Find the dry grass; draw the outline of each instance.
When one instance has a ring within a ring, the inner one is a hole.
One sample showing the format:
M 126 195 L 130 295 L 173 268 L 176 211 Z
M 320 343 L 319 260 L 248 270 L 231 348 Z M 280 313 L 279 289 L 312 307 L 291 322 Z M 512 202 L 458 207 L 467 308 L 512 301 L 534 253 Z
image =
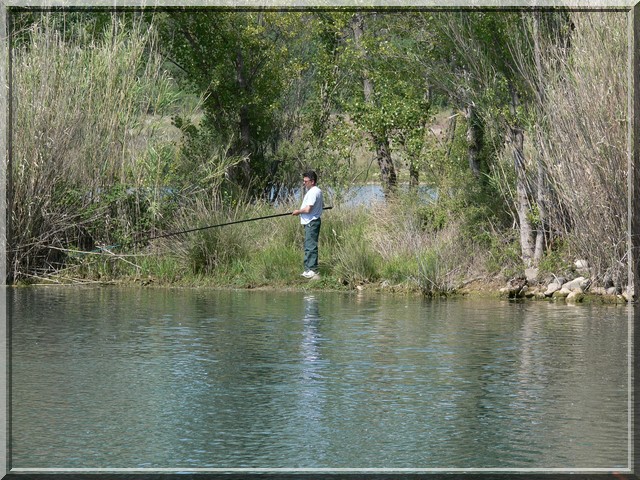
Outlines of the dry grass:
M 552 187 L 553 196 L 547 207 L 552 219 L 552 228 L 570 240 L 570 247 L 575 257 L 587 259 L 599 276 L 609 274 L 624 284 L 627 276 L 626 258 L 627 246 L 627 136 L 629 116 L 627 109 L 627 28 L 625 15 L 601 12 L 599 14 L 573 13 L 576 28 L 572 36 L 572 47 L 570 55 L 550 58 L 546 66 L 549 79 L 546 92 L 548 107 L 538 135 L 540 152 Z
M 62 36 L 64 15 L 42 15 L 41 21 L 32 25 L 28 43 L 17 44 L 12 53 L 13 91 L 12 160 L 10 171 L 8 275 L 17 281 L 23 273 L 53 269 L 61 259 L 61 251 L 48 248 L 76 246 L 90 249 L 96 239 L 108 243 L 127 237 L 151 200 L 141 198 L 141 188 L 154 181 L 152 153 L 163 149 L 159 135 L 150 134 L 149 114 L 160 111 L 173 101 L 170 78 L 162 71 L 160 58 L 155 53 L 154 31 L 135 24 L 125 32 L 121 19 L 115 16 L 108 34 L 101 40 L 90 38 L 79 28 Z

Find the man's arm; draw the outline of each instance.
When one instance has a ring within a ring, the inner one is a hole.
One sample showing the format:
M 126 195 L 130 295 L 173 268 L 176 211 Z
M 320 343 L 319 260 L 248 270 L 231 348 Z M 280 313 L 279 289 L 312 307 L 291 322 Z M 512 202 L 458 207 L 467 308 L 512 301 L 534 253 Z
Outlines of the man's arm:
M 292 215 L 298 215 L 302 213 L 310 213 L 311 209 L 314 206 L 312 205 L 309 205 L 305 206 L 300 209 L 294 210 L 292 213 Z

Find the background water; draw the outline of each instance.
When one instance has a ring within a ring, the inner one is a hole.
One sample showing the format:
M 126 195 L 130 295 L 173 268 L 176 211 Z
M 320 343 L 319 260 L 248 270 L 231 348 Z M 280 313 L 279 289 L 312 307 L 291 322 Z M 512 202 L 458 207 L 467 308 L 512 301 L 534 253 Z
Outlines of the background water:
M 469 300 L 430 301 L 421 299 L 330 293 L 321 294 L 164 289 L 56 288 L 8 289 L 11 336 L 11 467 L 18 468 L 531 468 L 622 469 L 629 465 L 628 307 Z

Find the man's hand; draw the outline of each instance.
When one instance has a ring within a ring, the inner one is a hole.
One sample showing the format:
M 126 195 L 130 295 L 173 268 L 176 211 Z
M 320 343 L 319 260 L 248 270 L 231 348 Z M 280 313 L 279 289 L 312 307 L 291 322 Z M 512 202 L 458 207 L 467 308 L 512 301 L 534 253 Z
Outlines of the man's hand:
M 311 211 L 312 205 L 308 205 L 298 210 L 294 210 L 292 213 L 292 215 L 298 215 L 302 213 L 308 213 Z

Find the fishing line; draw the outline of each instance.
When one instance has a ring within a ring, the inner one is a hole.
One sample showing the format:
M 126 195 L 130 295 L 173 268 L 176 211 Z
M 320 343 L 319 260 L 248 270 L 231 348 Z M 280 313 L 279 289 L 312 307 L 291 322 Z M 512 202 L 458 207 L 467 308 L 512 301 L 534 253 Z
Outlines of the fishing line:
M 271 215 L 253 218 L 234 221 L 219 224 L 200 227 L 175 232 L 171 232 L 155 236 L 147 237 L 129 242 L 134 244 L 178 235 L 214 228 L 237 224 L 248 222 L 293 215 L 291 212 Z M 331 206 L 322 208 L 324 210 L 328 210 L 334 208 Z M 120 246 L 119 244 L 114 247 Z

